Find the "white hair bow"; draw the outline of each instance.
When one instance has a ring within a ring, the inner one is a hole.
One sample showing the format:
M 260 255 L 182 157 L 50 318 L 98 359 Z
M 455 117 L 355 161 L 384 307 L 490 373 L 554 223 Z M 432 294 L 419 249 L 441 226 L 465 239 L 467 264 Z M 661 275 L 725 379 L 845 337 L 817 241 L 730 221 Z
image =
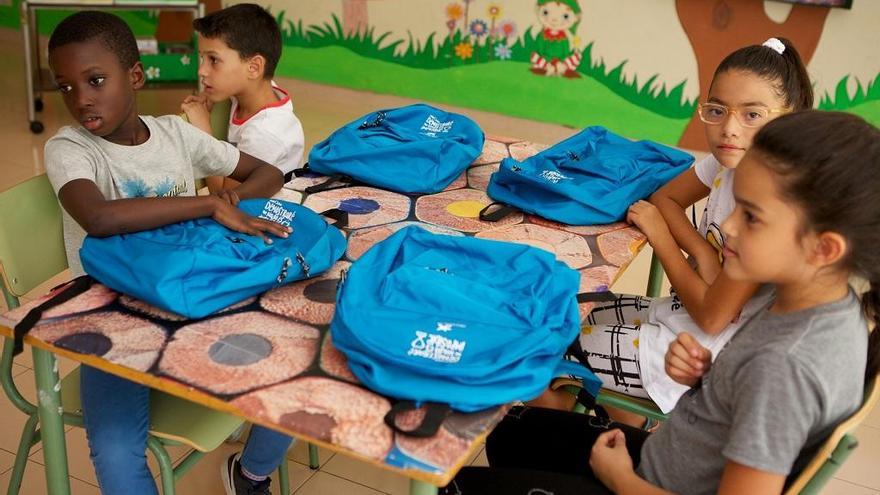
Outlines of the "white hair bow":
M 775 38 L 770 38 L 761 45 L 771 49 L 775 51 L 779 54 L 782 55 L 785 50 L 785 44 L 778 39 L 774 37 Z

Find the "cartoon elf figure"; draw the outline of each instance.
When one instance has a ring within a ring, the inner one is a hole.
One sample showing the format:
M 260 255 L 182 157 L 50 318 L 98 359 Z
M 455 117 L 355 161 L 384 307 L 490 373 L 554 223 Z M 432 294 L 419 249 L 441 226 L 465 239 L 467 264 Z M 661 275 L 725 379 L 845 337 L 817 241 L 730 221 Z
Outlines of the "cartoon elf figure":
M 551 76 L 556 75 L 572 78 L 581 77 L 576 70 L 580 63 L 582 57 L 576 46 L 574 35 L 581 19 L 581 9 L 577 0 L 537 0 L 536 14 L 543 28 L 536 41 L 536 48 L 531 57 L 531 71 L 536 74 Z

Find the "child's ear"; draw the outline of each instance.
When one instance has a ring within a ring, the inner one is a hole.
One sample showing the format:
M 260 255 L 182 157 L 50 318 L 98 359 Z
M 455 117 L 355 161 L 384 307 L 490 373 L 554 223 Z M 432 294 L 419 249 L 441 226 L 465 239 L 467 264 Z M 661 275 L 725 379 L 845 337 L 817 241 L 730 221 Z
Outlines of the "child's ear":
M 263 55 L 258 54 L 248 59 L 248 74 L 250 78 L 255 79 L 262 79 L 265 72 L 266 60 Z
M 142 88 L 145 82 L 145 74 L 143 66 L 141 62 L 137 61 L 129 70 L 129 75 L 132 86 L 136 91 Z
M 831 231 L 826 231 L 817 235 L 812 255 L 814 263 L 817 267 L 831 266 L 839 262 L 845 255 L 848 248 L 848 244 L 845 238 L 837 232 Z

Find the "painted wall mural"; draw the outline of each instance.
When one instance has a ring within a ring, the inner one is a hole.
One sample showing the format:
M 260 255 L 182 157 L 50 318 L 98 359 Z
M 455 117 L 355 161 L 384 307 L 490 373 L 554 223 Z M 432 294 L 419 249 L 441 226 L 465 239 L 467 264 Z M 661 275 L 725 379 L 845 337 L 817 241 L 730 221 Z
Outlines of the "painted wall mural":
M 512 0 L 342 0 L 338 2 L 315 0 L 276 0 L 269 4 L 282 26 L 285 48 L 279 75 L 462 106 L 577 127 L 600 124 L 633 138 L 646 138 L 695 149 L 705 149 L 701 123 L 695 118 L 695 106 L 722 57 L 737 48 L 776 35 L 791 39 L 804 57 L 817 84 L 819 108 L 853 111 L 880 125 L 880 55 L 870 49 L 880 41 L 876 28 L 863 30 L 861 43 L 842 46 L 833 39 L 863 22 L 866 17 L 880 23 L 880 2 L 855 2 L 851 10 L 751 0 Z M 824 43 L 838 56 L 812 61 Z
M 284 51 L 277 75 L 556 123 L 576 128 L 600 124 L 631 138 L 648 139 L 698 150 L 705 149 L 702 125 L 695 116 L 696 104 L 708 85 L 715 67 L 726 54 L 741 46 L 760 42 L 773 35 L 791 38 L 803 57 L 814 81 L 818 108 L 853 112 L 880 126 L 880 33 L 880 0 L 853 0 L 850 10 L 771 0 L 266 0 L 259 2 L 275 14 L 282 28 Z M 157 31 L 155 13 L 124 13 L 139 36 Z M 0 6 L 0 25 L 17 27 L 17 0 L 10 6 Z M 53 11 L 41 18 L 40 31 L 47 35 L 67 12 Z

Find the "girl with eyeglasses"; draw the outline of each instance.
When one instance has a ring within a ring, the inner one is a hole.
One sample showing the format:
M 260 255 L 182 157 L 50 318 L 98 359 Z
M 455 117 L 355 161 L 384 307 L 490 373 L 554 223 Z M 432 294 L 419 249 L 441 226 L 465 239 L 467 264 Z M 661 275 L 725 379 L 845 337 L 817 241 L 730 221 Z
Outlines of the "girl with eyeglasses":
M 772 297 L 772 288 L 755 283 L 733 280 L 721 270 L 721 255 L 725 242 L 720 226 L 734 209 L 733 184 L 734 171 L 761 127 L 783 114 L 812 108 L 813 94 L 809 77 L 798 53 L 787 39 L 771 38 L 761 45 L 746 46 L 728 55 L 716 70 L 706 99 L 697 108 L 704 124 L 711 154 L 660 189 L 647 201 L 639 201 L 630 207 L 627 220 L 644 231 L 674 289 L 673 296 L 653 299 L 622 294 L 613 302 L 598 304 L 588 317 L 583 331 L 570 353 L 570 357 L 586 364 L 602 379 L 605 388 L 654 401 L 664 412 L 670 412 L 687 388 L 673 381 L 664 371 L 664 353 L 680 332 L 688 332 L 715 356 L 743 323 Z M 574 398 L 565 392 L 550 390 L 530 404 L 570 410 Z M 693 227 L 686 214 L 686 208 L 709 196 L 698 230 Z M 620 411 L 609 410 L 614 419 L 636 426 L 643 426 L 646 419 Z M 558 388 L 566 380 L 556 380 L 552 388 Z

